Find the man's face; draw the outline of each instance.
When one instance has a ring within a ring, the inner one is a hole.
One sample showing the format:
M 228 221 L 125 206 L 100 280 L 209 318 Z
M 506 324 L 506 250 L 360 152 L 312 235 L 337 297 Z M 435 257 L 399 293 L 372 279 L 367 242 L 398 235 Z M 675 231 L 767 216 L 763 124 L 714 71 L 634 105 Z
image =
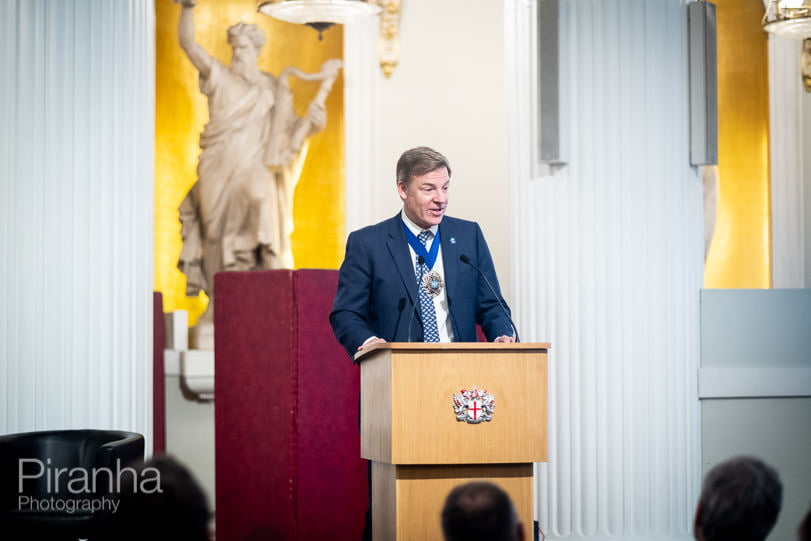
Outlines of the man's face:
M 403 202 L 405 212 L 409 219 L 421 228 L 426 229 L 440 223 L 445 213 L 448 202 L 449 176 L 446 168 L 442 167 L 420 176 L 413 176 L 408 184 L 401 182 L 397 184 L 398 193 Z

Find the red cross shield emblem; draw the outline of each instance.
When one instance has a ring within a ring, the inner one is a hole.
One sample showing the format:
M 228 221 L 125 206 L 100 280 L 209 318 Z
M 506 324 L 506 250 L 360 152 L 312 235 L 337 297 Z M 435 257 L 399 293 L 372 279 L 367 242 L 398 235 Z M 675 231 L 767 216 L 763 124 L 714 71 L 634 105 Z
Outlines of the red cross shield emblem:
M 470 389 L 462 389 L 460 392 L 453 395 L 453 406 L 457 421 L 463 421 L 472 424 L 477 424 L 482 422 L 491 421 L 495 407 L 495 403 L 494 396 L 485 389 L 480 390 L 475 386 Z

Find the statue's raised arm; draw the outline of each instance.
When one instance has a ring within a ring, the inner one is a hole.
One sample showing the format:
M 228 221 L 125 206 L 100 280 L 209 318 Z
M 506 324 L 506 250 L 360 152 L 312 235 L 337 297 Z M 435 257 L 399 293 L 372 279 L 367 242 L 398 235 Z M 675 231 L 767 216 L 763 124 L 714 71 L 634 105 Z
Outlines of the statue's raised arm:
M 182 5 L 178 29 L 179 42 L 181 47 L 196 68 L 200 73 L 203 78 L 208 77 L 213 59 L 195 40 L 194 17 L 194 9 L 196 5 L 196 0 L 174 0 Z

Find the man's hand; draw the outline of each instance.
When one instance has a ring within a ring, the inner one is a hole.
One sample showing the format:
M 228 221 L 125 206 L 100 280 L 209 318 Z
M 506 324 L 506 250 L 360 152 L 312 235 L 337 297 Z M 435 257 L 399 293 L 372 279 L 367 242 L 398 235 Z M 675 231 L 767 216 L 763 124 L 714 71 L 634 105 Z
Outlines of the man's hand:
M 358 347 L 358 351 L 360 351 L 374 344 L 382 343 L 386 343 L 386 340 L 381 338 L 374 338 L 365 343 Z
M 501 335 L 494 340 L 495 343 L 513 343 L 515 342 L 515 338 L 513 336 Z

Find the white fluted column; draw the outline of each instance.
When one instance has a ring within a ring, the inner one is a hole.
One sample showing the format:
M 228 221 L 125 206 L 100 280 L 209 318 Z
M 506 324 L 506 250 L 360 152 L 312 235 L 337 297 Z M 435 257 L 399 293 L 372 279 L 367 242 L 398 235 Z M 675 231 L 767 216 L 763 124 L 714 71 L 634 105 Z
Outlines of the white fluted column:
M 554 171 L 536 162 L 537 128 L 535 46 L 536 0 L 508 0 L 506 35 L 515 37 L 508 48 L 507 82 L 514 106 L 510 118 L 514 217 L 513 300 L 524 341 L 550 341 L 549 406 L 549 461 L 538 467 L 536 494 L 538 520 L 548 539 L 692 539 L 691 526 L 700 484 L 700 429 L 696 379 L 699 353 L 699 294 L 703 273 L 701 180 L 689 161 L 686 6 L 682 0 L 568 0 L 562 33 L 568 58 L 562 75 L 569 125 L 568 164 Z
M 363 18 L 347 23 L 344 29 L 344 86 L 345 152 L 345 230 L 347 234 L 373 222 L 373 195 L 376 182 L 373 164 L 377 149 L 377 119 L 374 114 L 376 110 L 380 72 L 378 50 L 379 16 Z
M 153 162 L 154 128 L 154 0 L 67 0 L 63 1 L 21 0 L 0 2 L 0 184 L 0 246 L 4 247 L 0 270 L 0 433 L 59 428 L 111 428 L 137 431 L 151 437 Z
M 801 41 L 778 36 L 769 35 L 770 138 L 772 236 L 772 284 L 774 288 L 802 288 L 811 286 L 805 282 L 806 264 L 810 232 L 805 231 L 806 216 L 803 172 L 805 147 L 803 117 L 803 90 L 800 72 Z

